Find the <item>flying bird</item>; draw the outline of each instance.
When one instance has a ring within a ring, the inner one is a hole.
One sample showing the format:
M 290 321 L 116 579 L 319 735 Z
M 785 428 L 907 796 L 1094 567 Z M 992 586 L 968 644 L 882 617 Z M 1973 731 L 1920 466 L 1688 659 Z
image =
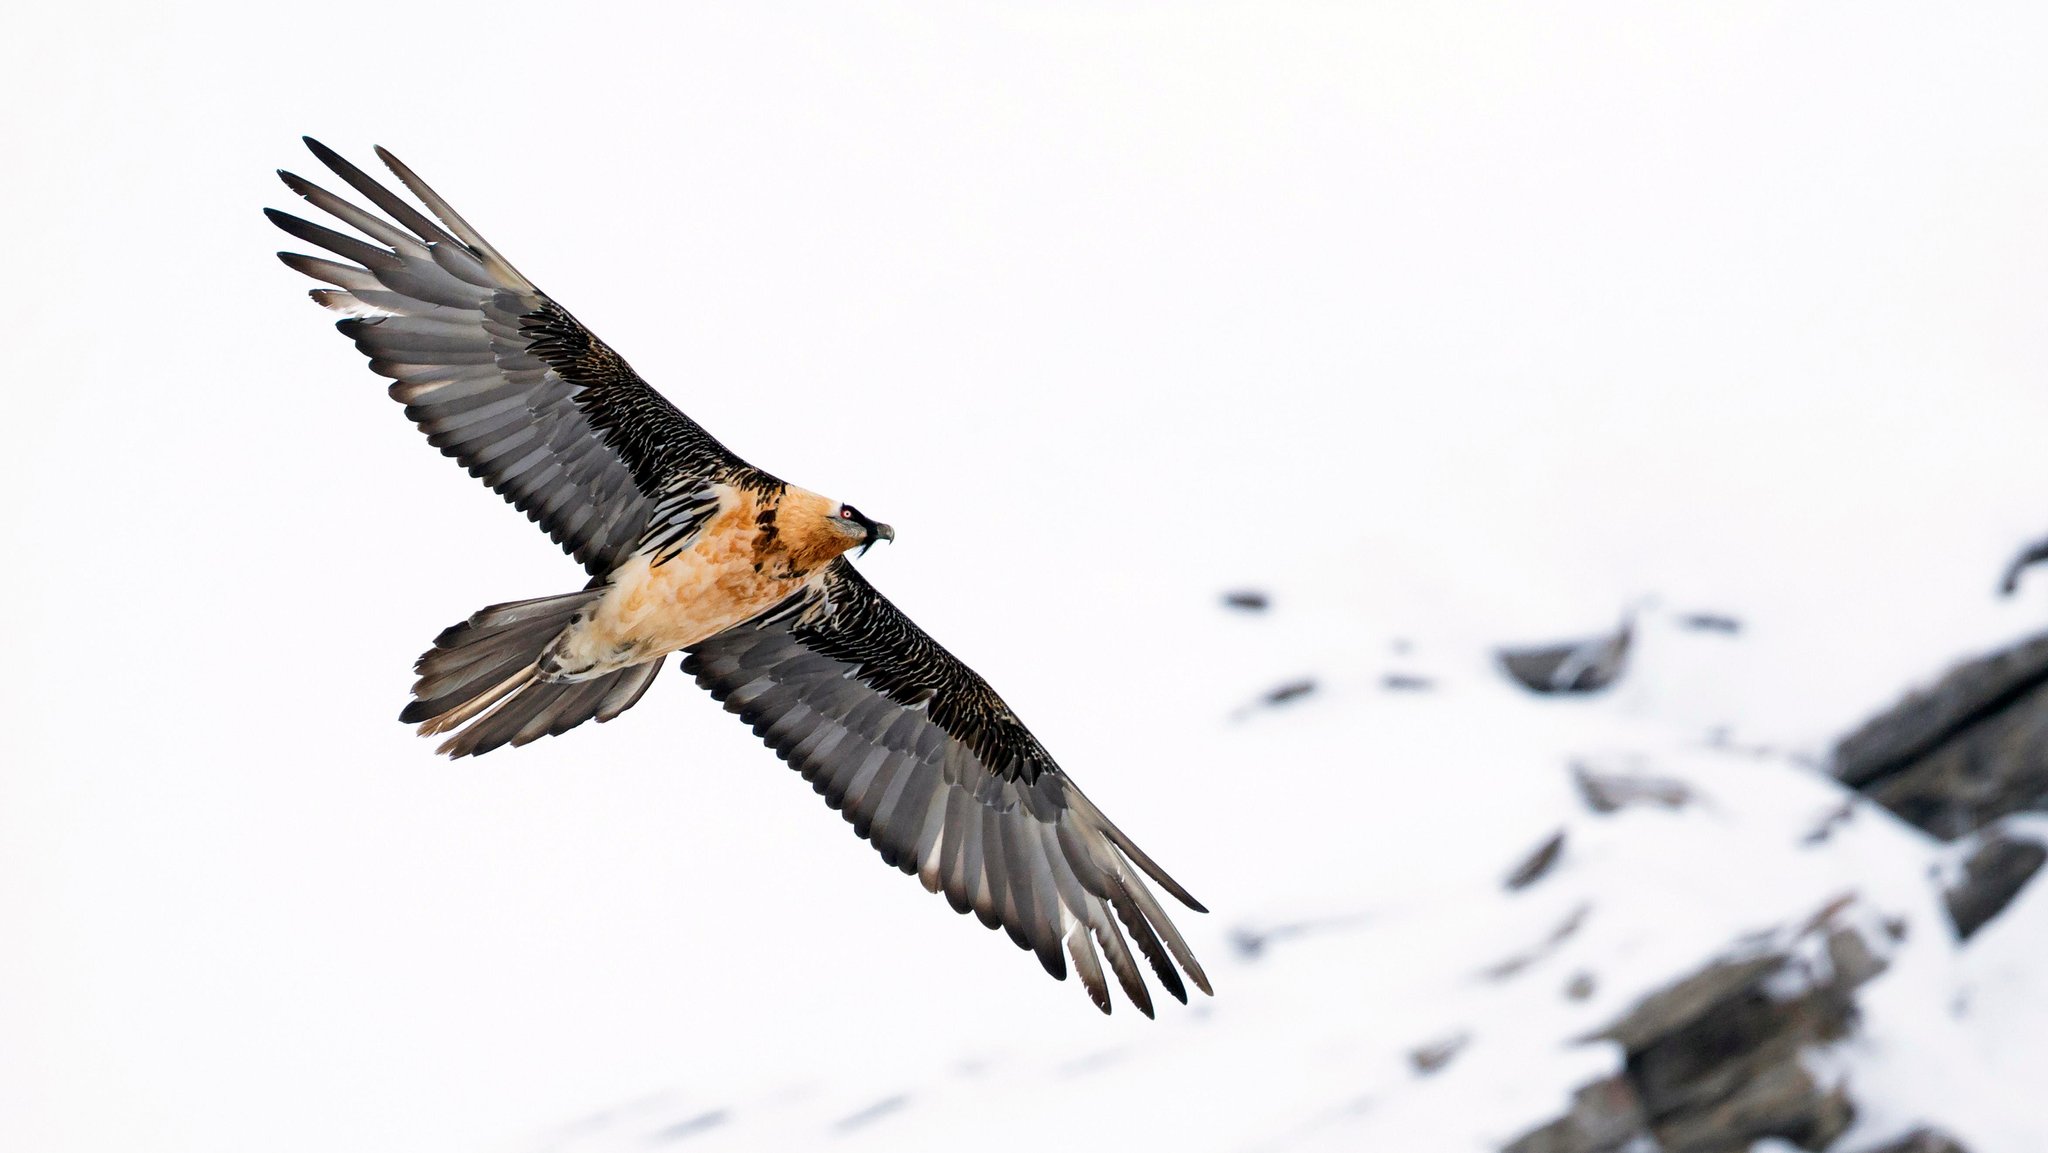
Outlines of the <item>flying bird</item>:
M 287 234 L 330 255 L 278 254 L 286 265 L 328 286 L 311 290 L 314 301 L 345 316 L 338 323 L 430 442 L 521 510 L 585 569 L 589 581 L 575 592 L 491 605 L 442 632 L 416 663 L 417 683 L 400 719 L 445 739 L 438 751 L 460 758 L 617 718 L 642 697 L 671 653 L 681 653 L 680 668 L 746 723 L 893 865 L 1033 953 L 1057 980 L 1071 962 L 1096 1007 L 1111 1011 L 1105 966 L 1140 1012 L 1154 1011 L 1132 947 L 1171 996 L 1188 1000 L 1181 974 L 1206 994 L 1210 982 L 1145 881 L 1148 877 L 1194 911 L 1207 911 L 1085 797 L 999 695 L 863 579 L 846 556 L 895 534 L 852 506 L 778 479 L 737 457 L 639 377 L 627 362 L 524 276 L 411 170 L 382 148 L 376 152 L 418 206 L 310 137 L 311 153 L 371 208 L 280 170 L 288 187 L 356 236 L 270 208 L 265 214 Z

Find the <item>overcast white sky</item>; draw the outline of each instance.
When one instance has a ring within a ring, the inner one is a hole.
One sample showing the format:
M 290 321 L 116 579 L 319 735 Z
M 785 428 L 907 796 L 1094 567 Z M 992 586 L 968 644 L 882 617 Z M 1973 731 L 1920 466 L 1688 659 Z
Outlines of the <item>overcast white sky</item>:
M 314 171 L 301 132 L 359 158 L 387 144 L 683 408 L 755 463 L 894 523 L 900 541 L 861 562 L 873 579 L 998 686 L 1103 806 L 1218 911 L 1190 934 L 1213 955 L 1230 917 L 1286 887 L 1256 838 L 1219 850 L 1238 783 L 1177 778 L 1173 750 L 1264 674 L 1204 665 L 1199 636 L 1224 585 L 1353 582 L 1391 635 L 1423 628 L 1469 642 L 1605 623 L 1635 596 L 1750 614 L 1757 643 L 1816 686 L 1807 699 L 1727 699 L 1762 735 L 1814 747 L 1912 675 L 1931 644 L 1967 648 L 2048 602 L 1990 603 L 1997 567 L 2048 524 L 2048 12 L 2035 5 L 1220 5 L 662 4 L 603 9 L 511 3 L 370 8 L 37 5 L 12 15 L 0 59 L 9 399 L 6 723 L 0 757 L 0 1147 L 45 1150 L 478 1150 L 651 1088 L 760 1081 L 792 1060 L 853 1065 L 950 1053 L 959 1037 L 1145 1029 L 1132 1013 L 1102 1023 L 1080 994 L 889 871 L 744 731 L 673 673 L 618 723 L 452 767 L 395 722 L 419 648 L 477 606 L 575 586 L 575 566 L 420 440 L 274 252 L 275 167 Z

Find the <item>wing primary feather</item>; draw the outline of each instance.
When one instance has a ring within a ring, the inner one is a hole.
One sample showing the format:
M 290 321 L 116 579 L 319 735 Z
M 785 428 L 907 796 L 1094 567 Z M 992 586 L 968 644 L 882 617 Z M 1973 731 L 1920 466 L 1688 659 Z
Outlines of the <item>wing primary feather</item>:
M 351 291 L 376 291 L 381 285 L 366 269 L 300 253 L 278 252 L 279 259 L 290 268 L 315 279 Z
M 929 794 L 916 838 L 910 851 L 909 859 L 900 866 L 906 871 L 915 873 L 928 892 L 938 893 L 945 889 L 950 902 L 951 894 L 943 867 L 946 832 L 947 789 L 939 788 Z M 968 911 L 955 904 L 956 911 Z
M 1090 937 L 1087 924 L 1077 921 L 1067 934 L 1066 943 L 1074 963 L 1074 968 L 1091 1000 L 1105 1016 L 1112 1013 L 1112 1005 L 1100 961 Z
M 1213 996 L 1213 991 L 1204 972 L 1174 925 L 1140 878 L 1131 876 L 1120 879 L 1144 921 L 1155 930 L 1174 959 L 1203 993 Z
M 874 805 L 874 812 L 869 818 L 863 835 L 870 839 L 890 865 L 900 860 L 894 843 L 889 838 L 889 817 L 895 816 L 895 804 L 910 780 L 923 767 L 916 764 L 903 764 L 889 779 L 889 789 Z
M 972 799 L 962 789 L 948 785 L 943 790 L 944 807 L 941 817 L 944 823 L 938 872 L 947 902 L 959 913 L 980 915 L 973 898 L 977 869 L 969 854 L 975 851 L 979 838 L 968 834 L 971 826 L 978 835 L 978 814 L 974 812 Z
M 977 919 L 991 931 L 1002 925 L 1000 871 L 991 860 L 985 813 L 964 791 L 955 789 L 961 810 L 963 837 L 957 848 L 956 865 L 963 891 Z
M 935 774 L 927 766 L 914 765 L 899 773 L 891 783 L 890 791 L 876 808 L 870 833 L 892 864 L 898 864 L 901 860 L 898 824 L 900 814 L 920 812 L 913 804 L 905 804 L 905 797 L 920 794 L 927 796 Z M 925 778 L 922 789 L 917 787 L 919 777 Z
M 1153 1018 L 1155 1014 L 1149 991 L 1115 916 L 1102 898 L 1092 898 L 1093 912 L 1089 919 L 1111 967 L 1126 995 L 1145 1017 Z
M 1011 885 L 1018 891 L 1019 912 L 1025 919 L 1025 931 L 1042 966 L 1055 980 L 1065 980 L 1067 974 L 1058 909 L 1049 863 L 1043 859 L 1037 835 L 1037 822 L 1019 805 L 1003 813 Z
M 394 155 L 379 145 L 374 151 L 407 188 L 459 239 L 467 245 L 491 272 L 514 285 L 531 288 L 531 283 L 505 260 L 473 227 L 428 185 Z
M 1207 913 L 1207 909 L 1170 876 L 1069 782 L 1067 789 L 1070 802 L 1077 811 L 1085 814 L 1089 823 L 1100 829 L 1104 836 L 1145 873 L 1188 907 L 1198 912 Z
M 451 275 L 480 287 L 494 289 L 498 287 L 496 279 L 491 276 L 489 271 L 466 246 L 451 241 L 431 243 L 428 247 L 428 252 L 435 263 Z
M 458 243 L 452 236 L 372 177 L 317 140 L 309 136 L 301 138 L 312 153 L 333 172 L 400 223 L 428 242 L 444 241 Z
M 984 817 L 981 809 L 964 789 L 953 788 L 951 801 L 956 806 L 962 833 L 957 849 L 955 866 L 966 901 L 978 920 L 988 929 L 997 929 L 1001 922 L 999 906 L 1000 899 L 991 881 Z
M 1075 817 L 1070 817 L 1055 824 L 1055 831 L 1064 855 L 1073 867 L 1080 882 L 1093 897 L 1107 900 L 1118 894 L 1109 879 L 1118 865 L 1109 847 L 1091 843 L 1088 832 L 1080 827 Z
M 1020 949 L 1032 950 L 1034 946 L 1027 933 L 1026 907 L 1020 899 L 1019 884 L 1022 879 L 1011 875 L 1015 869 L 1007 847 L 1007 833 L 1003 815 L 991 806 L 982 809 L 984 832 L 984 860 L 1003 929 Z
M 429 256 L 429 250 L 417 237 L 331 192 L 289 171 L 279 170 L 278 174 L 283 183 L 297 195 L 372 239 L 397 250 L 415 253 L 422 258 Z
M 850 821 L 853 817 L 848 806 L 866 787 L 884 762 L 895 754 L 885 747 L 876 747 L 868 752 L 858 767 L 842 779 L 835 778 L 832 787 L 826 794 L 827 803 L 832 808 L 845 812 Z
M 294 237 L 340 255 L 374 271 L 391 271 L 401 266 L 401 259 L 391 252 L 364 241 L 311 222 L 280 210 L 265 208 L 264 213 L 277 227 Z
M 1128 882 L 1122 876 L 1112 876 L 1112 882 L 1120 891 L 1120 899 L 1112 903 L 1124 926 L 1165 989 L 1183 1004 L 1187 1001 L 1186 990 L 1170 957 L 1151 926 L 1129 894 L 1130 886 L 1141 882 Z

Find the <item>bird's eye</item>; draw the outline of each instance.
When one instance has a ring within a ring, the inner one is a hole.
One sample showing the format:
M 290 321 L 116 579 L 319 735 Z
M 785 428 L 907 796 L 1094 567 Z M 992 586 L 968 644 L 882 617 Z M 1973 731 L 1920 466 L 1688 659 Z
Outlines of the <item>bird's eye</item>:
M 854 509 L 849 505 L 843 505 L 840 509 L 838 515 L 840 519 L 849 520 L 856 519 L 857 515 Z

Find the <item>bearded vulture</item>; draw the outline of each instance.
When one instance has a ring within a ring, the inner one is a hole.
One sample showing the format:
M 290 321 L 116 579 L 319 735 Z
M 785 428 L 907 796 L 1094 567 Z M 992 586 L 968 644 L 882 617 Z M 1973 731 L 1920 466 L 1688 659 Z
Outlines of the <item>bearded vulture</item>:
M 681 652 L 681 669 L 736 714 L 892 864 L 1032 952 L 1053 977 L 1064 980 L 1069 957 L 1096 1007 L 1111 1011 L 1103 962 L 1141 1013 L 1154 1012 L 1132 945 L 1176 1000 L 1188 1000 L 1178 968 L 1205 994 L 1210 982 L 1144 880 L 1148 877 L 1195 911 L 1204 908 L 1085 797 L 993 689 L 865 582 L 844 554 L 893 537 L 893 530 L 849 506 L 778 479 L 738 458 L 641 379 L 622 358 L 525 277 L 409 168 L 380 147 L 378 156 L 425 211 L 310 137 L 311 153 L 372 208 L 280 171 L 292 191 L 359 236 L 267 209 L 283 232 L 330 255 L 278 254 L 287 266 L 325 284 L 312 299 L 347 316 L 338 323 L 430 442 L 518 508 L 586 569 L 582 590 L 489 606 L 442 632 L 416 665 L 418 679 L 400 719 L 446 739 L 438 751 L 460 758 L 620 716 L 644 695 L 669 653 Z

